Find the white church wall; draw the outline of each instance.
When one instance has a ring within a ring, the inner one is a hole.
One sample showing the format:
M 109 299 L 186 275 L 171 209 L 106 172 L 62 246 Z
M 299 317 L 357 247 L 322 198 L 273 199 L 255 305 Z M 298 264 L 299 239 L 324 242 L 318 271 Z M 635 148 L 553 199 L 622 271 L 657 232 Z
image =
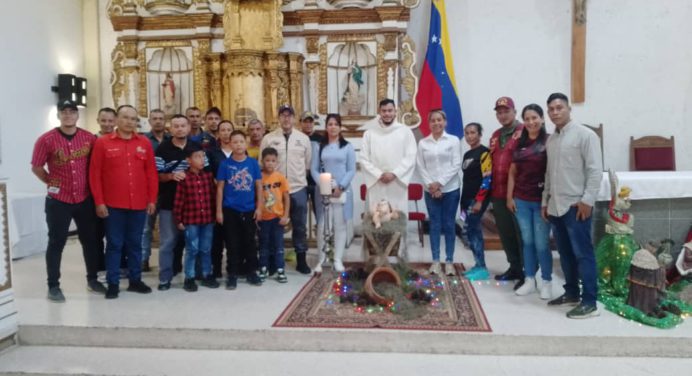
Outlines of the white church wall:
M 24 0 L 6 8 L 0 16 L 1 49 L 5 52 L 5 59 L 0 59 L 0 72 L 3 89 L 0 93 L 0 176 L 9 178 L 8 187 L 10 192 L 43 193 L 46 189 L 30 171 L 30 161 L 34 143 L 38 136 L 52 127 L 59 125 L 56 107 L 57 95 L 51 91 L 51 86 L 56 85 L 58 73 L 84 74 L 83 59 L 82 2 L 78 0 L 44 1 L 40 0 Z M 85 117 L 83 109 L 79 116 Z M 80 118 L 80 125 L 85 121 Z
M 617 170 L 627 170 L 629 166 L 629 138 L 649 135 L 676 136 L 677 170 L 692 170 L 692 151 L 682 146 L 692 140 L 692 129 L 684 123 L 692 114 L 692 45 L 684 36 L 692 34 L 692 25 L 687 21 L 692 14 L 692 1 L 668 0 L 653 2 L 645 0 L 588 1 L 586 56 L 586 103 L 573 105 L 573 118 L 588 124 L 604 123 L 604 144 L 606 165 Z M 484 143 L 499 125 L 494 117 L 493 104 L 500 95 L 512 96 L 519 110 L 528 103 L 537 103 L 544 107 L 547 96 L 556 90 L 570 95 L 571 25 L 571 1 L 520 0 L 448 1 L 446 6 L 456 79 L 461 101 L 464 122 L 478 121 L 485 126 Z M 409 32 L 418 43 L 420 65 L 423 61 L 428 30 L 429 1 L 413 11 Z M 549 132 L 555 128 L 546 116 Z

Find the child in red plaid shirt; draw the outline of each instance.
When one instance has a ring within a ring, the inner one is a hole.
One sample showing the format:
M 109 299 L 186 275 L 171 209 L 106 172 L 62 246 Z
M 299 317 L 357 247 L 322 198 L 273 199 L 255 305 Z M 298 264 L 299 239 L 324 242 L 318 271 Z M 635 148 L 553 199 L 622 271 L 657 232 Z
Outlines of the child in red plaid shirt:
M 184 264 L 185 278 L 183 288 L 190 293 L 198 290 L 195 281 L 195 261 L 200 253 L 201 267 L 203 276 L 202 285 L 211 288 L 218 288 L 219 284 L 211 273 L 211 245 L 215 215 L 215 201 L 216 185 L 210 172 L 203 171 L 205 155 L 204 151 L 199 147 L 191 147 L 188 151 L 187 162 L 190 164 L 183 181 L 178 182 L 174 204 L 173 213 L 176 222 L 179 229 L 185 232 L 186 250 Z

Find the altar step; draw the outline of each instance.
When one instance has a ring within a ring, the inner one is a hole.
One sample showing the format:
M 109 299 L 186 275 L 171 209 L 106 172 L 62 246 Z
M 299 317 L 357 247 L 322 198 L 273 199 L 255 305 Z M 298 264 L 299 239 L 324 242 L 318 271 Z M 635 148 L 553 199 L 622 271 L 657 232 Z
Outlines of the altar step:
M 172 328 L 88 327 L 48 325 L 21 325 L 17 337 L 20 346 L 49 346 L 58 348 L 66 346 L 113 348 L 169 349 L 188 350 L 332 352 L 445 354 L 511 356 L 596 356 L 605 357 L 688 357 L 692 352 L 692 337 L 653 337 L 644 339 L 634 336 L 580 336 L 558 335 L 505 335 L 482 333 L 378 330 L 306 329 L 206 329 Z

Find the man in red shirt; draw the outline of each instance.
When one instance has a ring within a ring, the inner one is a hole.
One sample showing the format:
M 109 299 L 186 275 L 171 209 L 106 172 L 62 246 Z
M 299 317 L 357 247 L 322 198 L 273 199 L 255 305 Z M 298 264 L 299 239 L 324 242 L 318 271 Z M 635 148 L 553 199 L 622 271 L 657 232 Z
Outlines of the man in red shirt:
M 95 232 L 94 204 L 89 192 L 87 172 L 88 174 L 89 157 L 96 138 L 95 136 L 77 126 L 79 114 L 77 105 L 71 101 L 64 101 L 57 104 L 60 126 L 45 133 L 36 141 L 31 162 L 33 172 L 47 187 L 47 195 L 45 205 L 46 220 L 48 228 L 48 244 L 46 252 L 46 262 L 48 290 L 48 299 L 57 302 L 64 302 L 65 298 L 60 288 L 60 269 L 62 252 L 65 245 L 71 220 L 74 219 L 82 249 L 87 271 L 88 290 L 102 294 L 106 292 L 104 286 L 97 281 L 97 274 L 101 258 L 99 254 Z
M 508 97 L 501 97 L 496 102 L 495 107 L 496 117 L 502 127 L 494 132 L 491 137 L 489 147 L 492 160 L 492 178 L 490 196 L 494 215 L 500 238 L 503 247 L 509 264 L 509 269 L 502 274 L 494 276 L 497 281 L 519 280 L 514 289 L 518 289 L 523 283 L 524 279 L 520 232 L 517 221 L 513 213 L 507 209 L 506 204 L 508 176 L 514 150 L 517 148 L 518 141 L 524 126 L 516 118 L 516 110 L 512 99 Z
M 116 122 L 117 130 L 111 134 L 101 137 L 96 141 L 92 154 L 89 179 L 98 217 L 106 219 L 106 264 L 108 288 L 106 294 L 106 299 L 116 299 L 119 293 L 120 264 L 121 254 L 124 249 L 127 253 L 129 278 L 129 286 L 127 290 L 140 293 L 150 293 L 152 289 L 141 281 L 142 235 L 146 216 L 155 213 L 158 190 L 158 178 L 154 161 L 153 149 L 149 140 L 136 132 L 137 120 L 137 113 L 133 106 L 123 105 L 118 108 Z

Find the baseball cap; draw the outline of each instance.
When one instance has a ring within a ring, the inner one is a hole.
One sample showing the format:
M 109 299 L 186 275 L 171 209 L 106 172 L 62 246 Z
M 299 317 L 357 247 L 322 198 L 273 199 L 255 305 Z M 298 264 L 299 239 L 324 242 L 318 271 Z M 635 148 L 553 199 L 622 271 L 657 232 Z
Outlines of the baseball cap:
M 503 96 L 498 99 L 495 103 L 495 105 L 494 109 L 496 110 L 501 107 L 505 107 L 514 110 L 515 106 L 513 100 L 509 97 Z
M 286 104 L 279 106 L 279 110 L 278 113 L 281 114 L 284 112 L 288 111 L 291 115 L 295 115 L 295 111 L 294 111 L 293 107 L 287 104 Z
M 301 114 L 300 120 L 303 121 L 309 118 L 313 120 L 317 119 L 317 116 L 313 113 L 309 111 L 306 111 Z
M 70 100 L 65 100 L 57 103 L 57 107 L 58 111 L 61 111 L 67 108 L 72 108 L 70 109 L 78 110 L 78 107 L 76 103 Z

